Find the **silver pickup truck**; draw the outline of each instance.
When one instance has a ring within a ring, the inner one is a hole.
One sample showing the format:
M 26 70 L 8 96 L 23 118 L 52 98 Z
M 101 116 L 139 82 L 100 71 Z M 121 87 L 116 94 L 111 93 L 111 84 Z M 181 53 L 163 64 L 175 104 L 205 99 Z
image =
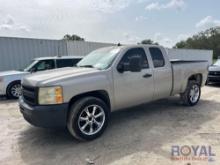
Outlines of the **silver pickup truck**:
M 91 140 L 101 135 L 104 131 L 108 123 L 110 112 L 121 109 L 168 97 L 176 94 L 180 94 L 182 102 L 187 105 L 192 106 L 196 105 L 200 98 L 201 88 L 206 82 L 208 71 L 208 61 L 186 61 L 176 60 L 170 61 L 166 51 L 163 47 L 148 45 L 135 45 L 133 46 L 119 46 L 103 48 L 93 51 L 77 64 L 76 68 L 67 68 L 39 73 L 25 77 L 22 82 L 22 96 L 19 101 L 20 110 L 26 120 L 33 125 L 41 127 L 68 127 L 69 132 L 76 138 L 82 140 Z
M 64 56 L 60 57 L 56 56 L 54 57 L 44 57 L 36 58 L 33 60 L 31 62 L 25 69 L 21 69 L 20 71 L 16 71 L 16 70 L 0 72 L 0 95 L 6 95 L 8 98 L 13 99 L 18 99 L 18 98 L 21 94 L 21 85 L 20 83 L 22 78 L 31 73 L 59 68 L 74 66 L 83 58 L 79 56 Z

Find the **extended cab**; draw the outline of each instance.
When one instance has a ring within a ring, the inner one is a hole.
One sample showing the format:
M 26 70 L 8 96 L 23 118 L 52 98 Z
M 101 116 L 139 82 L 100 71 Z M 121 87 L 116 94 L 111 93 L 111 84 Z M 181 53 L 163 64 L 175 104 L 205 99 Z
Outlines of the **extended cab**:
M 28 76 L 23 79 L 22 86 L 23 91 L 19 103 L 21 112 L 26 120 L 33 125 L 41 127 L 68 127 L 69 131 L 75 138 L 83 140 L 91 140 L 101 135 L 107 126 L 110 112 L 120 109 L 125 108 L 168 97 L 176 94 L 180 94 L 182 102 L 187 105 L 192 106 L 196 105 L 200 98 L 201 88 L 206 82 L 208 71 L 208 61 L 192 61 L 170 60 L 165 49 L 159 46 L 145 45 L 135 45 L 133 46 L 123 46 L 102 48 L 92 52 L 79 62 L 75 68 L 64 68 L 53 72 L 49 71 Z
M 43 57 L 34 59 L 28 66 L 23 69 L 19 70 L 21 71 L 17 71 L 11 70 L 13 71 L 8 71 L 0 72 L 0 95 L 6 95 L 8 98 L 13 99 L 17 99 L 21 94 L 21 85 L 20 83 L 22 78 L 31 73 L 59 68 L 74 66 L 83 58 L 79 56 L 64 56 L 60 57 L 56 56 L 57 57 Z

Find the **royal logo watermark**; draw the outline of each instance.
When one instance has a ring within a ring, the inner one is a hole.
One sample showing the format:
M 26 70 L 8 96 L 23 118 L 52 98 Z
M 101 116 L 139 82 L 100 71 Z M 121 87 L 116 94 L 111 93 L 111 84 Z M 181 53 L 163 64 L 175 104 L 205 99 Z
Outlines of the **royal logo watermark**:
M 216 155 L 212 146 L 198 145 L 185 145 L 181 146 L 177 145 L 173 145 L 175 146 L 171 146 L 171 160 L 174 161 L 198 161 L 211 162 L 215 161 L 215 159 Z

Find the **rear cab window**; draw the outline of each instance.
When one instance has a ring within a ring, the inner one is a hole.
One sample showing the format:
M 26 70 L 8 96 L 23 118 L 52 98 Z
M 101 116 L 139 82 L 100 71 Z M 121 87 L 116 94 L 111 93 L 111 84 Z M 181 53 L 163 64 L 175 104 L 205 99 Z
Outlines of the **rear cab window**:
M 153 62 L 154 68 L 158 68 L 163 67 L 165 66 L 165 62 L 164 57 L 162 51 L 158 48 L 154 47 L 150 47 L 152 48 L 149 48 L 150 54 Z

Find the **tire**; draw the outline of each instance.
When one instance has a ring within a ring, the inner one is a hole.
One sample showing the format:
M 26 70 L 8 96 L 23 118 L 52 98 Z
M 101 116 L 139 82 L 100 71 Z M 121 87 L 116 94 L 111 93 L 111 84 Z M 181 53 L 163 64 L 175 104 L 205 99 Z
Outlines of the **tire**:
M 21 97 L 21 85 L 20 81 L 15 81 L 11 83 L 10 83 L 7 88 L 6 93 L 7 98 L 12 99 L 18 99 L 19 97 L 20 95 Z
M 109 113 L 110 111 L 108 107 L 105 103 L 105 102 L 98 98 L 94 97 L 87 97 L 80 99 L 73 104 L 70 108 L 69 117 L 68 115 L 67 127 L 71 135 L 77 139 L 83 141 L 87 141 L 95 139 L 102 135 L 108 124 L 109 117 Z M 95 113 L 94 112 L 94 108 L 95 110 L 96 108 Z
M 184 105 L 190 106 L 194 106 L 195 105 L 199 102 L 201 94 L 201 87 L 197 82 L 193 81 L 189 81 L 186 89 L 184 93 L 180 94 L 181 98 L 182 101 Z

